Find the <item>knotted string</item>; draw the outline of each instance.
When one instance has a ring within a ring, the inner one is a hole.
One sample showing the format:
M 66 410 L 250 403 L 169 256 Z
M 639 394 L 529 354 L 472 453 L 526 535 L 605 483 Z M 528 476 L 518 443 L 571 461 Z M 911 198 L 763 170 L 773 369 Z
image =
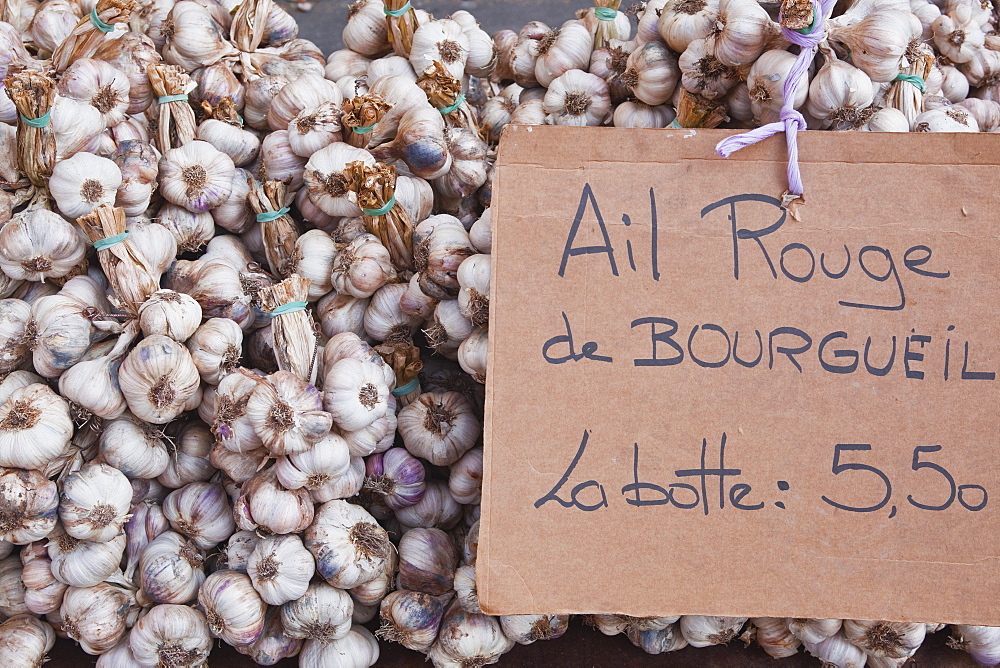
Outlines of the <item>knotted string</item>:
M 783 85 L 784 103 L 779 116 L 780 120 L 722 140 L 716 146 L 717 153 L 724 158 L 730 156 L 733 152 L 784 131 L 786 138 L 788 157 L 787 175 L 789 195 L 801 196 L 804 190 L 798 162 L 797 131 L 806 129 L 807 125 L 804 116 L 792 106 L 798 89 L 802 83 L 813 60 L 818 46 L 826 36 L 825 25 L 827 14 L 831 12 L 837 0 L 813 0 L 813 21 L 807 33 L 781 27 L 781 33 L 788 41 L 800 47 L 800 52 Z

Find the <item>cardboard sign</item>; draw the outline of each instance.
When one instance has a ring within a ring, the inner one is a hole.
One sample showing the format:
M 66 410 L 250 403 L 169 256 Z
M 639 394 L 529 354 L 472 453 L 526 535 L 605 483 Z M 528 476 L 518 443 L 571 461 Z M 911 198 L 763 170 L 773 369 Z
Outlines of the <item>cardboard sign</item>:
M 640 616 L 705 615 L 872 619 L 1000 625 L 1000 435 L 998 431 L 1000 326 L 1000 136 L 808 132 L 798 135 L 807 202 L 796 220 L 781 207 L 786 161 L 784 141 L 776 138 L 722 160 L 713 149 L 725 132 L 517 127 L 505 132 L 496 173 L 484 494 L 477 575 L 481 606 L 493 614 L 611 612 Z

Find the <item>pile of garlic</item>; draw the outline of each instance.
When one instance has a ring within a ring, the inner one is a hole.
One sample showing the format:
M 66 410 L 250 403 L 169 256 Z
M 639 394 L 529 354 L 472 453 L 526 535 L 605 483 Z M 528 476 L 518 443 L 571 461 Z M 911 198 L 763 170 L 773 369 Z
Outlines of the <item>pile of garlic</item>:
M 745 127 L 775 119 L 793 54 L 773 19 L 752 0 L 652 0 L 634 13 L 638 26 L 610 0 L 555 29 L 538 22 L 489 36 L 465 10 L 437 20 L 404 0 L 360 0 L 351 5 L 342 34 L 347 48 L 325 57 L 273 0 L 10 0 L 0 8 L 0 513 L 0 657 L 11 666 L 39 665 L 58 637 L 74 640 L 103 667 L 202 666 L 219 639 L 263 666 L 297 655 L 302 666 L 371 666 L 378 660 L 380 638 L 426 654 L 436 667 L 492 664 L 514 646 L 563 635 L 568 615 L 487 616 L 478 607 L 475 570 L 483 457 L 482 426 L 491 265 L 490 198 L 495 149 L 506 124 Z M 1000 55 L 992 8 L 978 1 L 861 0 L 831 21 L 821 60 L 797 103 L 813 128 L 955 131 L 995 130 L 1000 123 Z M 900 665 L 938 625 L 856 621 L 701 617 L 641 619 L 594 614 L 583 621 L 654 653 L 752 638 L 774 657 L 805 650 L 834 666 Z M 952 643 L 985 664 L 1000 661 L 1000 631 L 986 627 L 952 627 Z

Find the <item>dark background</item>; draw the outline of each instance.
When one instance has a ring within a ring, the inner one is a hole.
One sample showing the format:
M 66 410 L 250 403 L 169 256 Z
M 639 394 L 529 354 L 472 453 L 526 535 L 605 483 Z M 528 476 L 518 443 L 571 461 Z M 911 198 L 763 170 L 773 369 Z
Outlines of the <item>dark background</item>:
M 818 660 L 802 652 L 792 657 L 776 661 L 755 646 L 747 648 L 738 640 L 724 646 L 697 649 L 690 647 L 675 653 L 652 656 L 633 646 L 624 635 L 607 637 L 587 627 L 576 617 L 564 638 L 516 647 L 501 658 L 500 666 L 533 666 L 558 668 L 611 667 L 637 668 L 648 666 L 718 668 L 741 666 L 751 668 L 819 668 Z M 516 31 L 528 21 L 539 20 L 554 26 L 574 17 L 575 10 L 590 6 L 586 0 L 414 0 L 414 5 L 440 18 L 460 9 L 471 12 L 490 34 L 505 28 Z M 311 40 L 326 54 L 342 47 L 341 34 L 349 3 L 342 0 L 315 0 L 310 12 L 298 12 L 294 3 L 282 2 L 299 23 L 299 37 Z M 916 668 L 972 668 L 976 665 L 967 654 L 946 648 L 949 631 L 945 629 L 929 637 L 916 655 L 907 665 Z M 68 668 L 96 664 L 96 658 L 84 654 L 75 643 L 60 639 L 45 668 Z M 425 656 L 382 641 L 379 665 L 398 667 L 426 667 Z M 255 664 L 224 644 L 218 643 L 209 660 L 211 668 L 248 667 Z M 277 664 L 285 668 L 297 665 L 297 659 L 289 659 Z M 632 5 L 632 0 L 622 0 L 622 8 Z

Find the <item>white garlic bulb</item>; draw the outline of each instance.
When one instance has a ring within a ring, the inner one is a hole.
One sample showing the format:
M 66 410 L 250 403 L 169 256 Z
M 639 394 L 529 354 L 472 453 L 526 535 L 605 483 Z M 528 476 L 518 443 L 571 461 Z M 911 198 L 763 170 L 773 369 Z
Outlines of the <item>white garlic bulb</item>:
M 785 83 L 796 61 L 796 56 L 786 51 L 776 49 L 765 52 L 751 65 L 747 79 L 751 106 L 756 123 L 763 124 L 777 121 L 781 110 L 785 103 Z M 790 101 L 794 109 L 802 106 L 810 89 L 806 82 L 802 80 L 796 90 L 794 99 Z
M 193 409 L 200 403 L 199 383 L 200 377 L 188 351 L 183 345 L 166 336 L 157 334 L 145 337 L 126 357 L 120 368 L 119 377 L 120 386 L 132 413 L 141 419 L 154 424 L 165 424 L 180 415 L 184 410 Z
M 398 590 L 388 594 L 380 603 L 380 615 L 383 623 L 378 633 L 380 637 L 393 642 L 397 642 L 409 649 L 422 652 L 426 652 L 436 640 L 440 624 L 448 605 L 450 596 L 435 596 L 421 592 Z
M 55 528 L 58 502 L 58 491 L 54 482 L 50 481 L 40 472 L 14 468 L 0 470 L 0 539 L 8 543 L 23 545 L 42 539 Z
M 858 22 L 846 27 L 832 27 L 828 32 L 828 39 L 845 44 L 850 49 L 852 64 L 861 69 L 875 82 L 891 82 L 900 72 L 912 41 L 918 39 L 922 32 L 922 26 L 917 18 L 907 11 L 884 10 L 870 13 Z
M 18 615 L 4 621 L 0 626 L 0 657 L 9 666 L 41 666 L 46 659 L 48 653 L 55 644 L 56 636 L 52 626 L 30 615 Z
M 123 473 L 107 464 L 88 464 L 78 471 L 69 475 L 63 483 L 59 511 L 60 520 L 67 534 L 75 538 L 97 542 L 106 542 L 119 535 L 123 529 L 131 506 L 132 490 L 130 483 Z
M 257 543 L 247 560 L 247 572 L 254 587 L 264 601 L 270 605 L 280 605 L 301 598 L 306 592 L 315 570 L 315 563 L 311 553 L 304 546 L 301 538 L 296 535 L 280 535 L 263 538 Z
M 842 619 L 817 619 L 789 618 L 787 621 L 789 629 L 795 636 L 805 644 L 817 644 L 839 632 L 842 627 Z
M 389 252 L 374 235 L 365 234 L 356 238 L 338 252 L 334 260 L 331 274 L 333 287 L 339 294 L 362 298 L 370 297 L 384 285 L 396 277 L 396 272 L 391 261 Z
M 509 615 L 498 617 L 505 636 L 521 645 L 527 645 L 540 640 L 547 640 L 559 638 L 568 630 L 569 622 L 569 615 Z
M 666 46 L 656 40 L 645 44 L 634 51 L 628 57 L 627 68 L 622 75 L 622 81 L 631 94 L 642 102 L 653 106 L 664 104 L 672 98 L 680 76 L 677 58 Z
M 546 120 L 556 125 L 585 126 L 602 125 L 611 112 L 611 100 L 607 83 L 598 76 L 579 70 L 569 70 L 554 80 L 549 86 L 542 103 L 543 110 L 547 115 Z
M 158 536 L 170 528 L 169 523 L 163 514 L 159 502 L 149 499 L 145 499 L 136 503 L 132 510 L 132 515 L 126 524 L 125 529 L 127 540 L 125 577 L 132 581 L 141 555 L 147 545 Z
M 219 442 L 227 448 L 236 452 L 251 451 L 263 447 L 263 442 L 256 433 L 247 413 L 247 406 L 250 395 L 261 381 L 262 377 L 238 368 L 221 379 L 215 399 L 216 404 L 213 431 Z
M 193 212 L 182 206 L 168 202 L 162 205 L 158 213 L 157 222 L 169 230 L 174 237 L 179 251 L 184 252 L 193 252 L 198 250 L 212 239 L 215 229 L 213 214 L 207 211 Z
M 66 401 L 43 384 L 32 384 L 14 390 L 0 409 L 0 466 L 30 469 L 41 469 L 50 461 L 63 453 L 68 446 L 73 432 L 73 425 Z
M 346 439 L 334 433 L 330 433 L 305 452 L 278 458 L 275 464 L 275 472 L 278 479 L 285 488 L 292 489 L 306 488 L 315 502 L 324 502 L 335 497 L 325 498 L 330 491 L 330 487 L 349 471 L 351 455 Z
M 16 280 L 40 281 L 49 278 L 61 278 L 82 263 L 86 252 L 83 240 L 76 229 L 57 214 L 44 209 L 31 209 L 16 215 L 0 229 L 0 267 L 7 276 Z
M 433 528 L 439 528 L 443 530 L 449 530 L 455 527 L 462 518 L 464 510 L 451 494 L 446 482 L 435 480 L 427 480 L 424 495 L 417 502 L 412 505 L 396 510 L 395 515 L 402 528 L 406 529 L 418 527 Z
M 230 536 L 235 528 L 228 497 L 222 485 L 203 482 L 192 482 L 179 489 L 172 491 L 163 502 L 163 513 L 173 529 L 187 537 L 198 547 L 203 550 L 209 550 Z
M 118 570 L 126 544 L 126 538 L 124 531 L 107 542 L 96 542 L 81 540 L 72 537 L 57 527 L 48 537 L 48 551 L 51 558 L 51 570 L 54 577 L 65 584 L 78 587 L 87 587 L 94 586 L 105 580 Z
M 140 589 L 138 597 L 140 604 L 146 605 L 151 602 L 184 604 L 194 600 L 202 583 L 206 577 L 203 568 L 204 556 L 194 543 L 187 540 L 181 535 L 172 531 L 164 531 L 150 542 L 141 554 L 137 571 Z
M 502 654 L 510 650 L 515 643 L 504 635 L 498 618 L 476 613 L 467 613 L 453 602 L 441 623 L 438 639 L 429 651 L 428 656 L 436 666 L 456 667 L 476 663 L 484 665 L 496 662 Z
M 558 28 L 552 29 L 535 44 L 534 76 L 536 81 L 544 87 L 550 87 L 554 80 L 571 70 L 586 70 L 589 64 L 594 41 L 591 31 L 580 22 L 570 21 Z
M 398 586 L 402 589 L 422 592 L 433 595 L 442 595 L 452 591 L 455 571 L 457 567 L 458 555 L 453 542 L 447 534 L 439 529 L 418 527 L 409 530 L 401 537 L 398 549 L 399 555 Z
M 952 625 L 953 634 L 948 646 L 966 651 L 981 665 L 993 665 L 1000 662 L 1000 627 L 961 625 Z
M 264 529 L 275 534 L 297 533 L 304 530 L 314 520 L 314 509 L 309 491 L 305 489 L 287 490 L 279 482 L 272 468 L 260 472 L 244 484 L 234 505 L 234 514 L 238 528 L 242 530 L 253 530 Z
M 913 122 L 912 131 L 917 132 L 978 132 L 979 128 L 975 117 L 963 108 L 957 107 L 945 110 L 939 109 L 932 109 L 918 114 Z
M 165 151 L 159 166 L 159 178 L 160 192 L 166 200 L 195 213 L 204 212 L 223 203 L 228 197 L 231 191 L 235 168 L 232 158 L 205 141 L 195 140 L 186 143 L 179 147 Z
M 483 450 L 480 446 L 467 451 L 455 464 L 451 465 L 448 483 L 449 490 L 457 502 L 466 505 L 478 504 L 480 502 L 483 472 Z
M 832 127 L 836 129 L 850 129 L 863 125 L 866 120 L 865 110 L 871 105 L 877 92 L 877 87 L 863 71 L 841 60 L 829 59 L 820 69 L 809 84 L 806 109 L 810 116 L 820 121 L 822 127 Z
M 23 566 L 21 558 L 17 555 L 11 555 L 0 561 L 0 613 L 6 616 L 11 616 L 28 613 L 29 609 L 26 605 L 25 599 L 26 589 L 22 576 Z
M 482 613 L 479 603 L 476 581 L 476 571 L 474 562 L 459 567 L 456 571 L 454 581 L 454 586 L 456 594 L 456 601 L 465 612 L 474 613 Z
M 209 575 L 201 585 L 198 595 L 198 603 L 203 611 L 212 635 L 235 647 L 251 644 L 256 641 L 263 631 L 266 606 L 255 590 L 246 574 L 230 570 L 222 570 Z
M 344 637 L 328 642 L 317 639 L 306 640 L 299 656 L 299 665 L 303 668 L 367 668 L 376 664 L 379 657 L 379 645 L 374 636 L 363 626 L 353 625 Z
M 781 618 L 750 618 L 754 631 L 754 639 L 768 655 L 774 658 L 782 658 L 796 654 L 802 642 L 790 631 L 787 621 Z
M 462 80 L 469 51 L 469 40 L 459 23 L 450 19 L 440 19 L 427 22 L 419 26 L 413 34 L 411 49 L 409 56 L 410 64 L 415 72 L 423 72 L 435 62 L 441 62 L 456 79 Z
M 715 28 L 719 4 L 717 0 L 671 0 L 663 4 L 658 17 L 657 28 L 660 35 L 670 48 L 682 55 L 692 42 L 709 36 Z M 647 4 L 647 13 L 655 14 L 656 10 L 652 2 Z
M 284 604 L 281 609 L 281 620 L 286 634 L 290 637 L 317 640 L 327 643 L 345 637 L 350 630 L 353 605 L 351 597 L 344 591 L 317 580 L 309 585 L 305 593 L 300 597 Z
M 342 359 L 332 366 L 327 372 L 325 384 L 324 407 L 331 415 L 337 426 L 346 431 L 356 431 L 367 427 L 385 415 L 389 390 L 385 382 L 382 368 L 372 363 L 355 359 Z
M 105 582 L 90 587 L 70 587 L 66 590 L 60 610 L 63 630 L 69 637 L 78 642 L 86 653 L 94 655 L 102 654 L 114 647 L 125 634 L 132 617 L 137 612 L 135 598 L 127 589 Z
M 112 160 L 84 152 L 80 152 L 55 164 L 48 184 L 49 189 L 60 211 L 69 218 L 77 218 L 91 212 L 95 208 L 102 204 L 114 205 L 117 192 L 122 182 L 121 170 Z
M 206 481 L 217 472 L 210 462 L 210 454 L 214 440 L 207 426 L 197 421 L 193 421 L 182 427 L 180 435 L 167 443 L 170 455 L 167 467 L 157 478 L 158 482 L 166 487 L 173 489 L 179 488 L 189 483 Z
M 680 618 L 680 628 L 686 642 L 694 647 L 705 647 L 718 644 L 725 644 L 736 637 L 748 618 L 686 615 Z
M 73 62 L 62 74 L 57 88 L 59 95 L 94 106 L 100 114 L 105 127 L 112 127 L 125 120 L 130 104 L 130 81 L 125 74 L 106 62 L 87 58 L 81 58 Z
M 862 649 L 869 655 L 893 659 L 901 659 L 909 657 L 919 648 L 925 637 L 926 627 L 923 623 L 910 623 L 878 621 L 843 620 L 843 634 L 846 639 Z
M 247 414 L 256 434 L 273 455 L 282 455 L 303 452 L 328 433 L 332 424 L 332 416 L 323 410 L 322 399 L 318 390 L 288 371 L 278 371 L 259 383 L 253 391 L 247 404 Z
M 933 41 L 940 54 L 952 63 L 963 63 L 968 62 L 973 58 L 975 51 L 985 47 L 985 35 L 972 13 L 971 4 L 959 4 L 952 12 L 937 16 L 931 25 Z
M 332 216 L 356 216 L 361 214 L 361 210 L 356 203 L 356 194 L 348 188 L 348 181 L 344 173 L 349 163 L 360 161 L 369 166 L 375 164 L 375 159 L 369 152 L 342 142 L 334 142 L 312 154 L 305 165 L 303 179 L 309 194 L 309 199 L 324 212 Z
M 863 668 L 867 662 L 867 656 L 864 651 L 847 640 L 841 631 L 816 643 L 803 642 L 805 649 L 811 654 L 825 663 L 840 668 Z
M 139 323 L 144 335 L 149 336 L 155 334 L 164 335 L 179 343 L 185 342 L 195 331 L 201 322 L 202 312 L 199 303 L 186 294 L 167 289 L 162 289 L 153 293 L 139 308 Z
M 314 108 L 326 102 L 339 106 L 343 99 L 341 92 L 334 82 L 314 74 L 307 74 L 292 80 L 277 93 L 271 102 L 267 115 L 268 126 L 273 130 L 288 130 L 290 122 L 306 109 Z
M 211 318 L 195 330 L 186 343 L 193 361 L 203 380 L 211 385 L 218 385 L 227 374 L 231 373 L 238 367 L 242 352 L 243 333 L 238 324 L 231 320 L 223 318 Z
M 129 635 L 129 645 L 136 660 L 143 665 L 168 665 L 180 668 L 193 668 L 204 665 L 212 647 L 212 641 L 205 616 L 199 610 L 183 605 L 168 604 L 153 606 L 146 615 L 139 619 Z
M 32 559 L 24 564 L 21 577 L 25 587 L 24 598 L 25 605 L 29 611 L 35 614 L 46 614 L 59 609 L 68 586 L 55 578 L 51 570 L 51 560 L 46 556 Z
M 423 393 L 418 399 L 401 410 L 398 417 L 398 429 L 406 447 L 413 455 L 427 460 L 436 465 L 448 465 L 454 463 L 468 450 L 474 446 L 482 428 L 468 399 L 456 392 L 434 393 Z
M 315 557 L 317 572 L 331 585 L 348 590 L 378 577 L 385 570 L 385 562 L 390 558 L 391 544 L 385 531 L 368 512 L 359 506 L 340 500 L 333 500 L 324 504 L 316 511 L 315 518 L 305 533 L 305 544 Z
M 318 229 L 310 230 L 299 236 L 295 243 L 295 265 L 293 273 L 311 280 L 308 297 L 308 301 L 317 301 L 332 291 L 332 278 L 331 274 L 335 258 L 338 254 L 337 245 L 327 232 Z
M 769 17 L 766 10 L 753 0 L 720 0 L 714 24 L 708 37 L 715 58 L 724 65 L 735 67 L 749 65 L 758 59 L 765 50 L 769 48 L 771 42 L 779 33 L 779 28 Z

